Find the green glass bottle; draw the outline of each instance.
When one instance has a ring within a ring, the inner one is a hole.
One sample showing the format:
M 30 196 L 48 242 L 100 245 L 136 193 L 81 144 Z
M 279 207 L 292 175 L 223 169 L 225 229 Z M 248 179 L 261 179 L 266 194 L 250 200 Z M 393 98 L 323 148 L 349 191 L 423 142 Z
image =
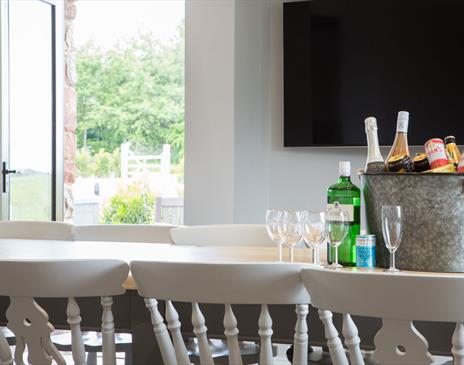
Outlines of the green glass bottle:
M 351 172 L 350 161 L 340 161 L 339 166 L 339 177 L 337 183 L 329 187 L 327 193 L 328 209 L 337 202 L 347 213 L 350 221 L 349 231 L 346 237 L 342 243 L 338 248 L 338 262 L 344 266 L 356 266 L 356 236 L 360 234 L 360 189 L 352 183 L 350 178 Z M 327 257 L 329 263 L 332 263 L 335 257 L 335 248 L 328 244 Z

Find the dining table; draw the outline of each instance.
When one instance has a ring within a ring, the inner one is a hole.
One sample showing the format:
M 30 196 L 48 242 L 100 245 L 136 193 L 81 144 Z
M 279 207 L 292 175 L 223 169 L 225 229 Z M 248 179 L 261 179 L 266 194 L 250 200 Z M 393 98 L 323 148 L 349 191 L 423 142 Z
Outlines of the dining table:
M 120 259 L 129 263 L 134 260 L 148 260 L 168 262 L 238 262 L 252 265 L 261 262 L 274 262 L 277 266 L 277 248 L 272 247 L 232 246 L 193 246 L 156 243 L 113 242 L 5 239 L 0 239 L 0 260 L 21 260 Z M 116 331 L 132 333 L 132 359 L 134 365 L 156 365 L 162 362 L 150 320 L 150 316 L 143 299 L 138 295 L 136 283 L 129 274 L 123 286 L 127 289 L 125 294 L 114 298 L 113 311 Z M 294 306 L 284 305 L 269 305 L 273 321 L 273 342 L 292 344 L 296 319 Z M 415 322 L 416 327 L 428 338 L 431 352 L 446 355 L 450 354 L 449 346 L 454 329 L 454 323 L 444 323 Z M 237 318 L 241 340 L 258 340 L 257 322 L 260 312 L 259 305 L 236 305 L 233 310 Z M 101 325 L 100 298 L 78 298 L 82 320 L 81 325 L 83 330 L 99 330 Z M 224 338 L 224 329 L 222 325 L 224 312 L 223 305 L 205 303 L 201 304 L 210 338 Z M 52 324 L 58 329 L 68 328 L 66 313 L 66 299 L 37 298 L 38 303 L 48 312 Z M 366 348 L 373 347 L 374 334 L 381 328 L 381 320 L 376 318 L 353 317 Z M 308 317 L 309 337 L 311 345 L 325 345 L 324 328 L 318 317 L 317 309 L 311 307 Z M 175 303 L 182 325 L 183 337 L 194 337 L 193 330 L 190 323 L 191 303 Z M 310 250 L 305 248 L 295 248 L 294 264 L 303 267 L 310 264 L 312 256 Z M 9 297 L 0 297 L 0 323 L 6 324 L 5 312 L 9 304 Z M 334 314 L 334 324 L 341 330 L 341 315 Z M 288 261 L 290 255 L 285 251 L 284 260 Z M 163 303 L 159 302 L 160 312 L 164 312 Z

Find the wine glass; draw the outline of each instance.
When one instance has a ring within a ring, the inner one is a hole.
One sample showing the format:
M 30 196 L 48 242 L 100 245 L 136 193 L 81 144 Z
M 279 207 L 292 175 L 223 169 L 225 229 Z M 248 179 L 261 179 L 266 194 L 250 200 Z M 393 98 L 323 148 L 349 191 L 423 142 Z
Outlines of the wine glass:
M 313 264 L 321 265 L 319 258 L 319 245 L 325 240 L 327 233 L 326 215 L 325 212 L 305 211 L 303 218 L 303 238 L 305 242 L 308 247 L 313 249 Z
M 281 220 L 282 210 L 274 209 L 269 209 L 266 213 L 266 226 L 268 234 L 272 241 L 278 245 L 278 258 L 279 262 L 282 262 L 282 248 L 283 242 L 278 229 L 280 218 Z
M 335 203 L 334 207 L 332 207 L 328 213 L 327 221 L 327 234 L 329 241 L 330 245 L 335 248 L 335 260 L 326 268 L 334 269 L 338 269 L 344 267 L 338 263 L 338 248 L 346 237 L 348 233 L 349 229 L 349 218 L 347 212 L 341 209 L 338 203 Z
M 302 237 L 302 223 L 303 213 L 302 211 L 284 210 L 281 215 L 281 219 L 279 221 L 278 228 L 279 234 L 284 244 L 288 245 L 290 248 L 290 262 L 294 262 L 294 245 L 301 241 Z
M 398 248 L 400 244 L 402 236 L 402 211 L 401 206 L 382 206 L 382 230 L 385 246 L 389 250 L 390 254 L 390 268 L 383 271 L 390 272 L 397 272 L 400 270 L 395 267 L 395 252 Z

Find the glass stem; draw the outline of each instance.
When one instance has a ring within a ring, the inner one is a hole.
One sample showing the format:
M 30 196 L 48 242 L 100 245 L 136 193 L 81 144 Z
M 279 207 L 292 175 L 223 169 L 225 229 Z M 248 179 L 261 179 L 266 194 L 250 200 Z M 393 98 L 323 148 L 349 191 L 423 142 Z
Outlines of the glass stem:
M 335 265 L 338 265 L 338 246 L 336 246 L 335 249 Z
M 395 269 L 395 251 L 392 251 L 390 254 L 390 269 Z
M 315 245 L 313 247 L 313 264 L 318 264 L 319 260 L 319 252 L 318 247 L 319 246 Z
M 294 247 L 292 244 L 290 247 L 290 262 L 294 262 Z
M 282 243 L 279 243 L 278 246 L 278 256 L 279 262 L 283 262 L 282 255 Z

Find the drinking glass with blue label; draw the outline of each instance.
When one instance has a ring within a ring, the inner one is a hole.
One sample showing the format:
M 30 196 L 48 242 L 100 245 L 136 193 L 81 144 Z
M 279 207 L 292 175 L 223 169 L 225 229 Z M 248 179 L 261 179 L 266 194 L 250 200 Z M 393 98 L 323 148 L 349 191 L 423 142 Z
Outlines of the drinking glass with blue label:
M 328 265 L 327 268 L 334 269 L 338 269 L 344 267 L 338 263 L 338 248 L 343 241 L 347 235 L 349 230 L 349 217 L 347 213 L 341 208 L 337 202 L 334 205 L 327 214 L 327 235 L 330 245 L 334 247 L 335 255 L 334 259 L 332 264 Z

